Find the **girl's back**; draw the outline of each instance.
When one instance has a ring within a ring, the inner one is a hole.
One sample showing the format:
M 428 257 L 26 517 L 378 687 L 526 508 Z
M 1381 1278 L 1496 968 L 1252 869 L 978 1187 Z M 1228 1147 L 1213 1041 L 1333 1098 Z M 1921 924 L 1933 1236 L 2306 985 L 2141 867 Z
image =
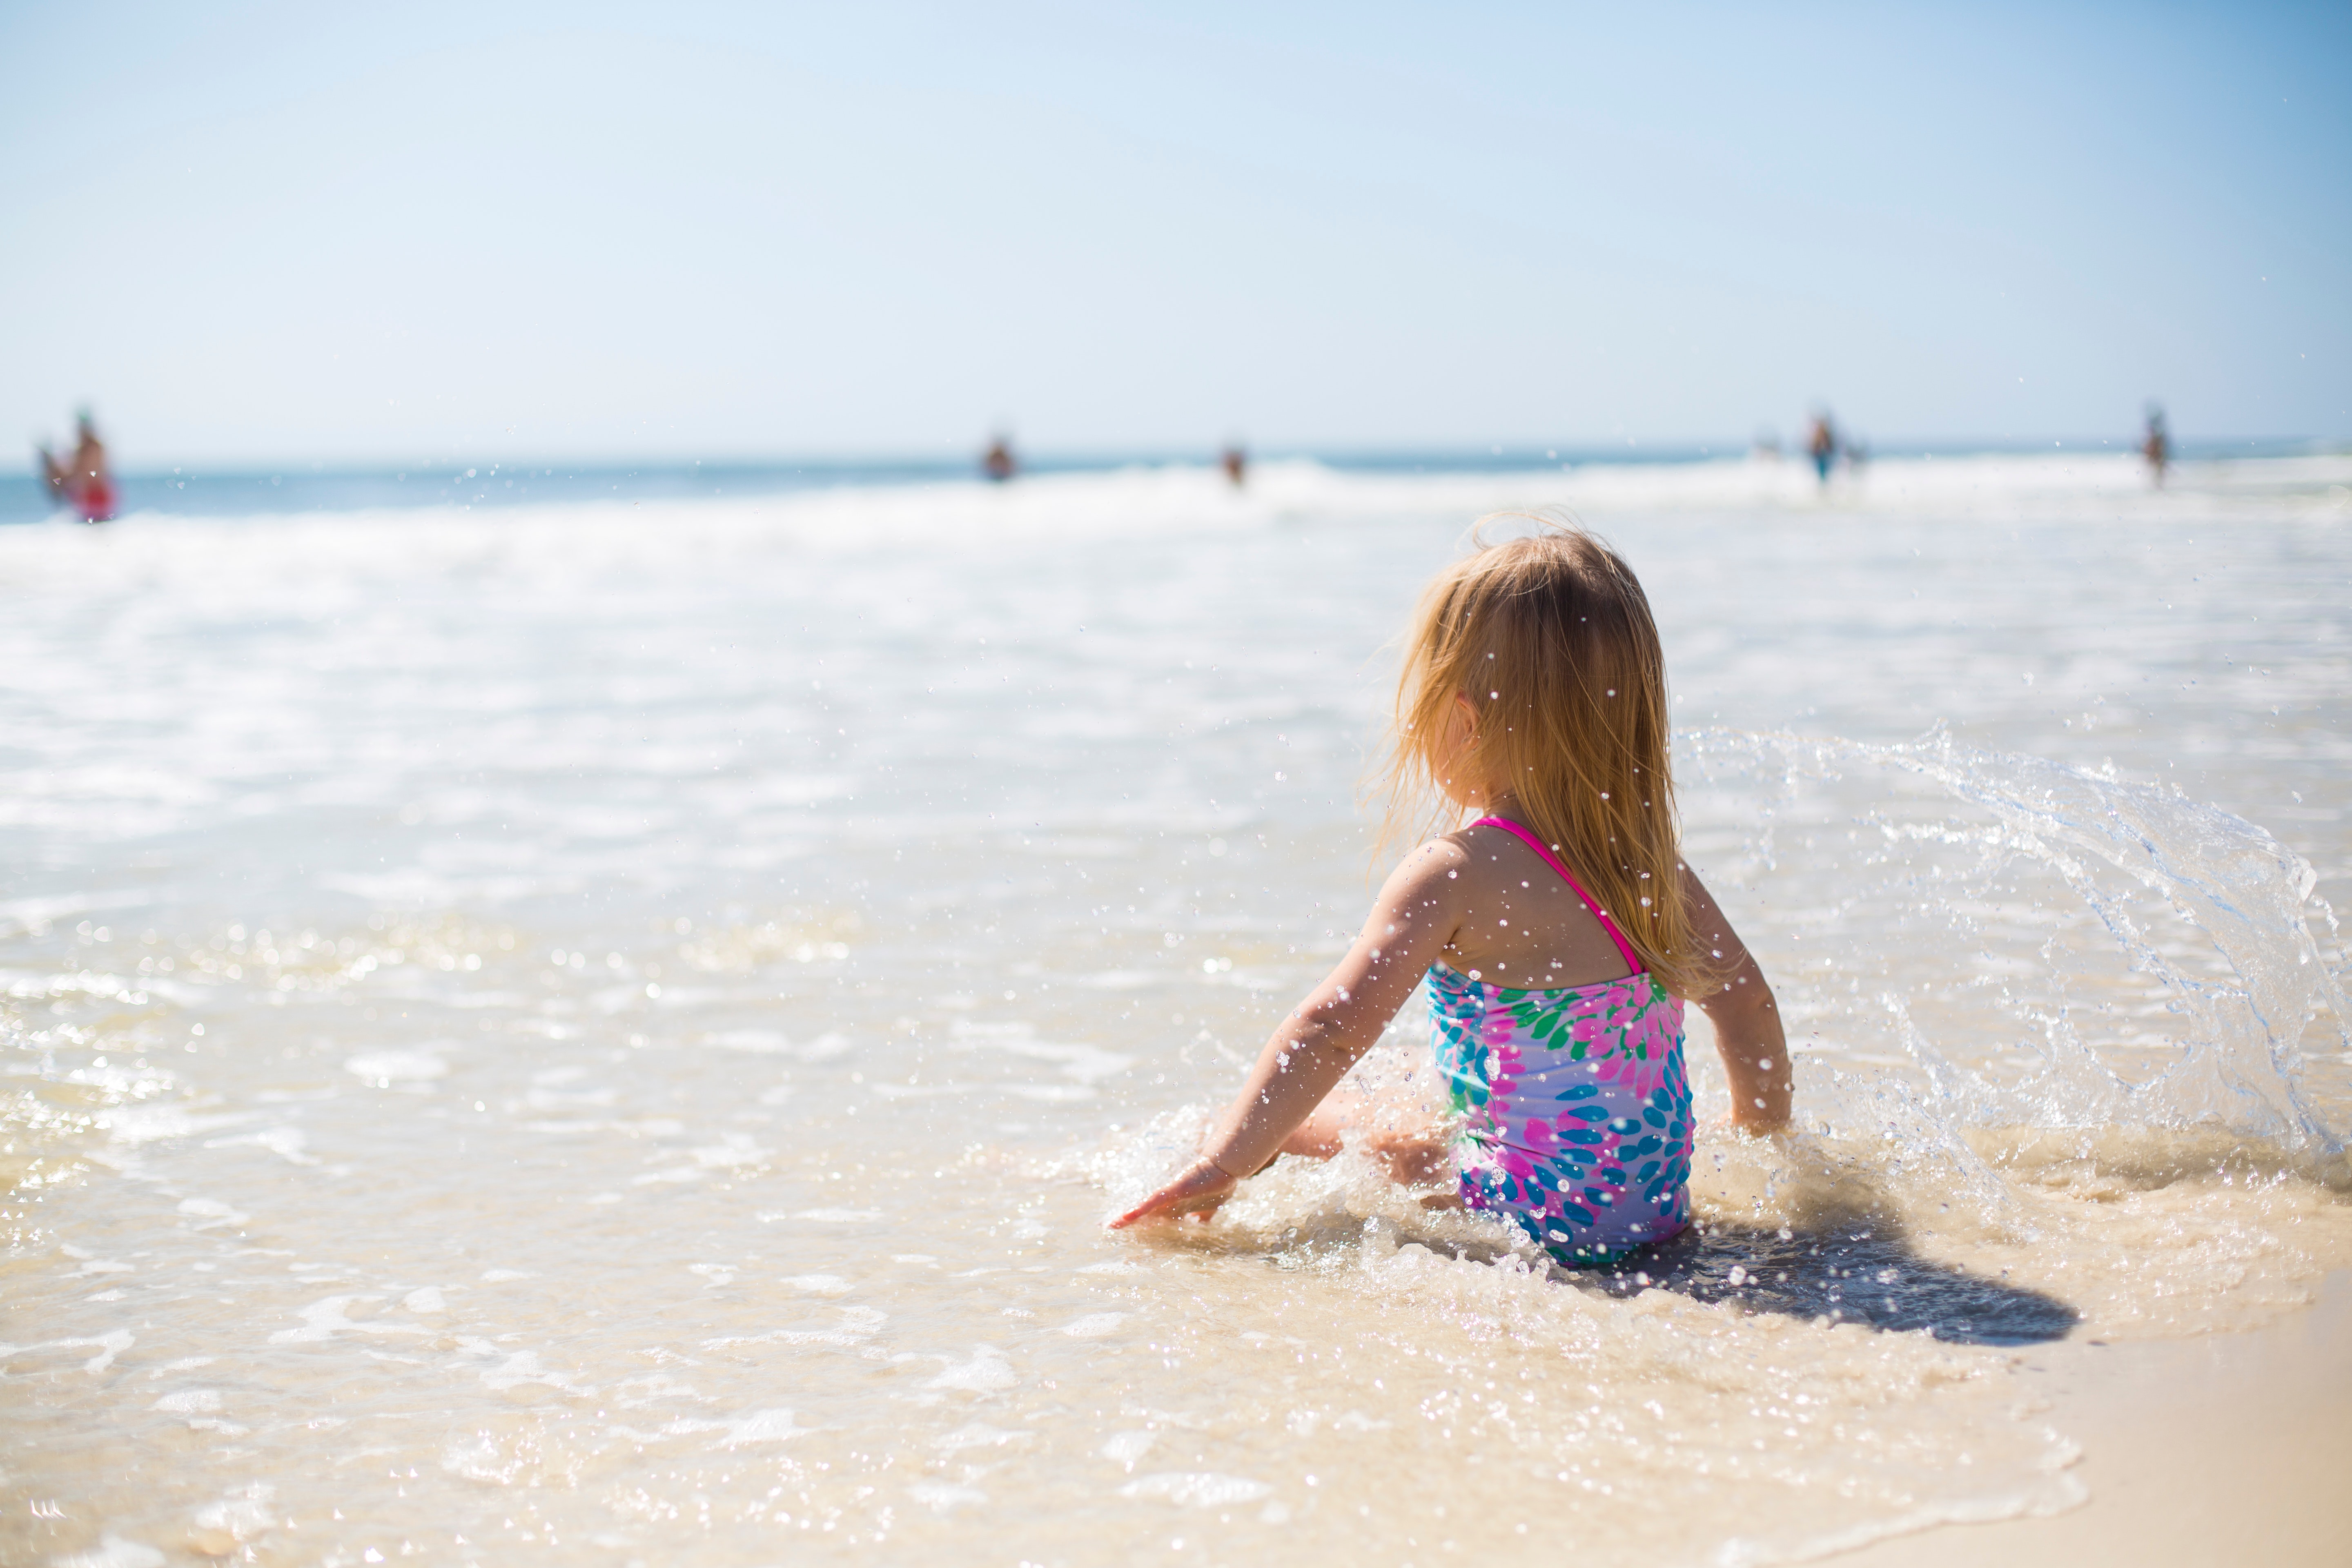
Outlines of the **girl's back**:
M 1465 921 L 1427 976 L 1434 1058 L 1458 1121 L 1455 1156 L 1464 1204 L 1507 1219 L 1563 1263 L 1591 1265 L 1676 1233 L 1687 1224 L 1692 1100 L 1683 1060 L 1683 1006 L 1645 968 L 1614 925 L 1589 905 L 1570 875 L 1517 824 L 1489 817 L 1453 837 L 1466 860 L 1454 875 L 1469 884 Z

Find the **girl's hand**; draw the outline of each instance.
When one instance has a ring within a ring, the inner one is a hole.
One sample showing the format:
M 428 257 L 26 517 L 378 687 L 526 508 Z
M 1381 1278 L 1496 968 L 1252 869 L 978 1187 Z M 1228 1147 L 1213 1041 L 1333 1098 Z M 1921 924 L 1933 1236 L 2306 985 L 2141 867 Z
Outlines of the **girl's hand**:
M 1212 1215 L 1231 1194 L 1240 1180 L 1233 1172 L 1256 1173 L 1285 1152 L 1327 1156 L 1337 1149 L 1330 1127 L 1309 1121 L 1318 1105 L 1379 1037 L 1461 922 L 1458 869 L 1468 861 L 1459 847 L 1443 840 L 1416 852 L 1391 877 L 1352 947 L 1325 980 L 1276 1028 L 1229 1108 L 1213 1121 L 1202 1145 L 1218 1152 L 1216 1163 L 1204 1155 L 1128 1212 L 1107 1222 L 1109 1228 L 1125 1228 L 1146 1219 Z
M 1238 1187 L 1237 1180 L 1203 1156 L 1127 1212 L 1107 1222 L 1109 1229 L 1124 1228 L 1148 1218 L 1172 1218 L 1189 1214 L 1205 1222 Z

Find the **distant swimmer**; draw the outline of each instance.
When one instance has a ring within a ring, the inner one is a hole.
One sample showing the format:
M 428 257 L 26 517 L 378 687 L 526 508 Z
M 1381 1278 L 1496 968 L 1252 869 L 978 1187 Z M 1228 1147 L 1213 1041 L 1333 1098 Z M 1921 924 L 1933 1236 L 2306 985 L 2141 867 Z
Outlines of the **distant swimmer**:
M 1011 479 L 1017 471 L 1017 464 L 1008 438 L 1000 437 L 994 438 L 983 456 L 982 465 L 986 477 L 992 481 L 1001 483 Z
M 1238 488 L 1245 484 L 1247 459 L 1245 451 L 1237 442 L 1224 447 L 1221 458 L 1221 464 L 1223 473 L 1233 486 Z
M 1829 479 L 1832 467 L 1839 450 L 1840 444 L 1830 415 L 1824 410 L 1820 410 L 1812 417 L 1806 449 L 1815 467 L 1820 482 L 1825 486 Z
M 2152 402 L 2147 407 L 2146 434 L 2142 449 L 2154 485 L 2159 489 L 2164 485 L 2170 455 L 2170 445 L 2165 414 L 2160 405 Z
M 86 409 L 78 416 L 78 441 L 72 456 L 61 463 L 44 445 L 37 449 L 43 480 L 52 495 L 88 524 L 110 521 L 117 513 L 117 493 L 103 444 L 97 434 L 91 416 Z

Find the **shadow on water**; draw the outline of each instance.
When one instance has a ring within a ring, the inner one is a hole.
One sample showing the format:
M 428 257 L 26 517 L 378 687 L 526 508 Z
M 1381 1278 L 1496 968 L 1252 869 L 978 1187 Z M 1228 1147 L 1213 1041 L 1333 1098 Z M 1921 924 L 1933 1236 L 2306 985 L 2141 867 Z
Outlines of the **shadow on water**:
M 1920 1256 L 1895 1218 L 1864 1206 L 1832 1204 L 1817 1207 L 1798 1229 L 1705 1218 L 1668 1241 L 1632 1252 L 1606 1266 L 1573 1269 L 1553 1266 L 1551 1279 L 1563 1286 L 1626 1300 L 1655 1288 L 1703 1303 L 1734 1305 L 1745 1311 L 1895 1332 L 1926 1332 L 1943 1342 L 2019 1347 L 2064 1339 L 2083 1321 L 2075 1307 L 2042 1291 Z M 1198 1253 L 1257 1257 L 1279 1268 L 1297 1269 L 1354 1249 L 1376 1227 L 1456 1260 L 1496 1266 L 1529 1258 L 1528 1244 L 1499 1225 L 1491 1240 L 1427 1228 L 1409 1218 L 1370 1220 L 1337 1205 L 1287 1227 L 1276 1238 L 1187 1225 L 1154 1227 L 1152 1242 Z M 1422 1201 L 1430 1218 L 1455 1207 L 1448 1194 L 1428 1194 Z
M 2042 1292 L 1921 1258 L 1908 1246 L 1898 1227 L 1881 1217 L 1857 1216 L 1815 1230 L 1794 1232 L 1709 1222 L 1604 1267 L 1564 1275 L 1578 1287 L 1623 1298 L 1657 1287 L 1706 1303 L 1735 1302 L 1747 1310 L 1900 1331 L 1927 1331 L 1938 1340 L 1967 1344 L 2021 1345 L 2061 1340 L 2081 1321 L 2074 1308 Z
M 1882 1215 L 1853 1212 L 1815 1217 L 1801 1230 L 1704 1220 L 1667 1242 L 1637 1250 L 1607 1266 L 1576 1269 L 1555 1267 L 1550 1277 L 1560 1285 L 1625 1300 L 1656 1288 L 1706 1304 L 1733 1304 L 1743 1310 L 1896 1332 L 1925 1331 L 1941 1342 L 1988 1346 L 2022 1346 L 2064 1339 L 2082 1320 L 2074 1307 L 2044 1292 L 1922 1257 L 1912 1248 L 1898 1225 Z M 1312 1267 L 1317 1258 L 1354 1247 L 1376 1224 L 1339 1213 L 1289 1228 L 1269 1250 L 1263 1241 L 1219 1234 L 1205 1227 L 1163 1227 L 1152 1239 L 1192 1251 L 1258 1256 L 1282 1268 Z M 1525 1244 L 1424 1232 L 1407 1219 L 1392 1234 L 1462 1261 L 1495 1265 L 1528 1257 Z

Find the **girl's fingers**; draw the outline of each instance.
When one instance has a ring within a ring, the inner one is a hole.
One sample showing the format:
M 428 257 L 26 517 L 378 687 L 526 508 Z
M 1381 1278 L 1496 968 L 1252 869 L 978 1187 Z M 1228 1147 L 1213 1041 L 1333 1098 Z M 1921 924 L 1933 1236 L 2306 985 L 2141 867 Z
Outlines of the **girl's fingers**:
M 1222 1194 L 1205 1198 L 1171 1187 L 1156 1192 L 1134 1208 L 1109 1222 L 1109 1228 L 1124 1228 L 1147 1218 L 1178 1216 L 1191 1210 L 1203 1208 L 1211 1212 L 1223 1202 Z
M 1155 1193 L 1133 1208 L 1108 1221 L 1108 1228 L 1125 1228 L 1156 1212 L 1162 1203 L 1162 1194 Z
M 1232 1178 L 1203 1160 L 1145 1198 L 1132 1209 L 1108 1221 L 1108 1228 L 1125 1228 L 1146 1218 L 1175 1215 L 1196 1210 L 1203 1219 L 1224 1201 L 1234 1185 Z
M 1150 1195 L 1134 1208 L 1110 1221 L 1109 1228 L 1125 1228 L 1142 1220 L 1175 1212 L 1178 1202 L 1164 1190 Z

